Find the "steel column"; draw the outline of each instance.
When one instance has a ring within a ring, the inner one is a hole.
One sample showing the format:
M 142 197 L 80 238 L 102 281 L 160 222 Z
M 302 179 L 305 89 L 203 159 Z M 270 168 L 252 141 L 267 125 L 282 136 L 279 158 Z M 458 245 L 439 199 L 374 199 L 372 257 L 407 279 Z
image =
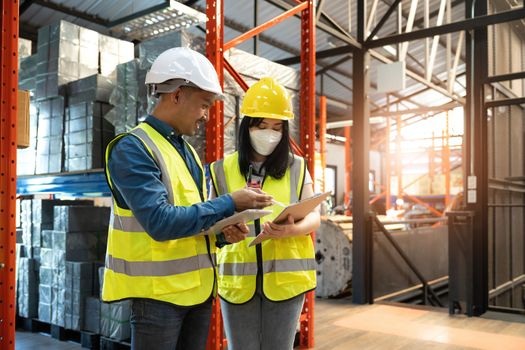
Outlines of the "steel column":
M 206 3 L 206 13 L 208 20 L 206 23 L 206 55 L 212 63 L 216 70 L 219 78 L 222 87 L 224 81 L 223 68 L 224 9 L 222 0 L 211 1 L 209 0 Z M 206 163 L 210 163 L 223 157 L 223 137 L 224 133 L 223 102 L 218 100 L 210 109 L 209 114 L 209 119 L 206 128 Z
M 17 114 L 18 102 L 17 98 L 18 82 L 18 41 L 19 19 L 19 0 L 2 1 L 0 16 L 2 27 L 0 43 L 1 50 L 0 85 L 1 104 L 0 109 L 1 113 L 0 134 L 0 241 L 0 349 L 15 349 L 15 268 L 16 260 L 15 256 L 16 248 L 16 167 L 17 145 Z
M 352 188 L 351 178 L 352 172 L 352 149 L 351 144 L 352 146 L 351 135 L 351 127 L 347 125 L 344 129 L 345 141 L 345 184 L 344 205 L 346 208 L 345 215 L 349 216 L 353 214 L 351 212 L 350 199 Z
M 206 15 L 208 19 L 206 23 L 206 54 L 217 72 L 221 86 L 224 84 L 223 61 L 223 45 L 224 15 L 223 0 L 218 0 L 212 1 L 206 0 Z M 223 157 L 224 114 L 223 101 L 216 101 L 209 111 L 209 118 L 206 128 L 206 163 L 210 163 Z M 207 350 L 216 350 L 223 349 L 225 344 L 223 332 L 223 326 L 219 302 L 217 298 L 213 302 L 213 308 L 207 345 Z
M 326 165 L 326 121 L 327 117 L 326 100 L 326 96 L 320 96 L 319 117 L 319 135 L 320 153 L 322 177 L 323 180 L 322 185 L 322 192 L 325 192 L 326 188 L 326 171 L 325 173 Z
M 315 12 L 315 5 L 313 0 L 306 0 L 307 6 L 301 13 L 301 63 L 300 112 L 300 123 L 301 129 L 300 136 L 301 144 L 312 179 L 315 179 L 315 115 L 316 111 L 315 102 L 316 75 L 315 36 L 316 21 Z M 314 313 L 315 293 L 312 291 L 306 294 L 302 318 L 300 325 L 300 337 L 299 341 L 302 348 L 310 348 L 314 346 Z M 311 232 L 311 237 L 315 242 L 315 233 Z
M 385 167 L 385 210 L 387 211 L 391 209 L 391 159 L 390 142 L 391 122 L 391 118 L 387 116 L 386 120 L 385 151 L 386 158 Z M 390 95 L 387 94 L 387 110 L 390 111 Z
M 402 174 L 401 151 L 401 136 L 402 120 L 399 114 L 396 121 L 396 128 L 397 132 L 396 137 L 396 165 L 397 187 L 397 198 L 402 200 L 403 193 Z M 396 204 L 396 209 L 399 209 Z
M 472 245 L 473 253 L 473 273 L 472 282 L 473 300 L 473 315 L 479 315 L 485 312 L 488 307 L 488 171 L 487 120 L 486 111 L 483 105 L 483 84 L 487 77 L 487 59 L 488 55 L 487 42 L 487 30 L 485 26 L 477 26 L 474 31 L 466 33 L 466 69 L 467 85 L 466 94 L 467 102 L 465 106 L 466 124 L 465 132 L 466 136 L 466 156 L 467 172 L 465 178 L 465 182 L 468 176 L 474 176 L 476 180 L 476 188 L 468 187 L 468 181 L 464 187 L 467 192 L 465 197 L 467 210 L 474 212 Z M 484 1 L 468 0 L 465 5 L 467 21 L 475 21 L 479 18 L 487 18 L 487 3 Z M 521 11 L 525 15 L 525 9 L 513 11 Z
M 353 154 L 353 186 L 352 201 L 353 223 L 353 257 L 352 302 L 360 304 L 373 302 L 371 285 L 372 279 L 371 257 L 372 249 L 369 212 L 369 137 L 369 98 L 368 94 L 369 82 L 369 62 L 370 56 L 367 50 L 354 50 L 353 59 L 353 144 L 352 150 Z M 359 43 L 364 43 L 365 37 L 365 17 L 366 7 L 365 0 L 357 0 L 357 38 Z

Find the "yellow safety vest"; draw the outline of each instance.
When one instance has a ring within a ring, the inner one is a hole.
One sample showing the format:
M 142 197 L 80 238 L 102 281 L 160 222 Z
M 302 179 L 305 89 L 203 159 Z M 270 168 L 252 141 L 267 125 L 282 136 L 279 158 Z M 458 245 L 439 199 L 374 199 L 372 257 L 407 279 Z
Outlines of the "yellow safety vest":
M 215 238 L 203 236 L 178 239 L 160 242 L 151 238 L 138 221 L 131 210 L 120 207 L 113 197 L 113 207 L 109 229 L 102 297 L 103 301 L 114 301 L 129 298 L 145 298 L 154 299 L 182 306 L 196 305 L 205 302 L 214 291 L 215 282 Z M 167 189 L 170 203 L 177 206 L 189 206 L 202 201 L 198 188 L 183 159 L 170 142 L 147 123 L 141 123 L 128 133 L 141 140 L 161 170 L 162 180 Z M 191 150 L 202 172 L 202 192 L 206 199 L 205 175 L 198 156 L 193 148 L 186 143 L 187 147 Z M 108 146 L 106 152 L 106 164 L 112 148 L 124 134 L 116 137 Z M 107 166 L 106 173 L 109 185 L 112 189 L 111 175 Z
M 305 292 L 314 289 L 316 285 L 316 269 L 314 248 L 311 237 L 307 235 L 267 240 L 254 247 L 247 247 L 255 236 L 253 221 L 249 225 L 251 231 L 247 239 L 235 244 L 227 245 L 217 251 L 218 279 L 219 295 L 228 302 L 238 304 L 247 302 L 255 295 L 257 270 L 262 268 L 263 293 L 269 300 L 276 301 L 286 300 Z M 288 168 L 283 178 L 276 179 L 269 176 L 264 179 L 262 186 L 263 191 L 273 196 L 275 200 L 285 204 L 296 202 L 300 198 L 306 169 L 304 159 L 294 156 L 294 160 Z M 238 162 L 238 153 L 236 152 L 219 161 L 212 163 L 210 167 L 210 171 L 216 193 L 220 195 L 232 192 L 246 186 L 246 178 L 241 174 Z M 273 220 L 283 209 L 275 205 L 269 208 L 274 212 L 262 218 L 261 223 Z

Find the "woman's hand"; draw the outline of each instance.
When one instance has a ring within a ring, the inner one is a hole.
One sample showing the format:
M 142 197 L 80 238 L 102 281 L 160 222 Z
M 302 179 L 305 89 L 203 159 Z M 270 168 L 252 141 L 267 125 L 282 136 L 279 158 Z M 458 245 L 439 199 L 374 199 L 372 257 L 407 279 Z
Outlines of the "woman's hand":
M 230 243 L 236 243 L 241 241 L 245 239 L 249 232 L 249 229 L 247 225 L 243 223 L 238 224 L 225 227 L 222 231 L 224 235 L 226 240 Z
M 270 238 L 281 238 L 294 236 L 298 235 L 297 227 L 292 216 L 289 215 L 286 221 L 280 224 L 276 224 L 271 222 L 266 222 L 263 226 L 263 230 L 264 234 Z

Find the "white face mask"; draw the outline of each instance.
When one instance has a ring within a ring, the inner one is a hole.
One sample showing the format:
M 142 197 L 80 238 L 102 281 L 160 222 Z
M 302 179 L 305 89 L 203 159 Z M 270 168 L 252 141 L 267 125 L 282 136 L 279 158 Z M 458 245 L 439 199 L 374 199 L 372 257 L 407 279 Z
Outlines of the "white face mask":
M 266 156 L 270 155 L 274 150 L 279 143 L 282 137 L 282 132 L 277 131 L 270 129 L 251 129 L 250 132 L 250 138 L 251 144 L 255 151 L 261 155 Z

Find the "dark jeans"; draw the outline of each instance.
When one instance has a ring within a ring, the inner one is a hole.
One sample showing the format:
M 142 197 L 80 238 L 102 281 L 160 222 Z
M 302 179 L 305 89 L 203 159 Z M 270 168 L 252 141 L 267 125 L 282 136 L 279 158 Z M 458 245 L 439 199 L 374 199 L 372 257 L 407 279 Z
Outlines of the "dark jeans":
M 132 306 L 131 322 L 132 344 L 132 349 L 137 350 L 141 350 L 145 349 L 150 350 L 164 350 L 205 349 L 207 340 L 212 308 L 212 302 L 210 300 L 200 305 L 192 307 L 179 307 L 168 303 L 147 299 L 132 299 Z

